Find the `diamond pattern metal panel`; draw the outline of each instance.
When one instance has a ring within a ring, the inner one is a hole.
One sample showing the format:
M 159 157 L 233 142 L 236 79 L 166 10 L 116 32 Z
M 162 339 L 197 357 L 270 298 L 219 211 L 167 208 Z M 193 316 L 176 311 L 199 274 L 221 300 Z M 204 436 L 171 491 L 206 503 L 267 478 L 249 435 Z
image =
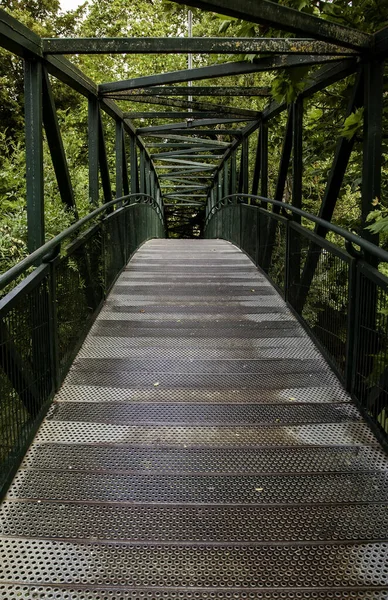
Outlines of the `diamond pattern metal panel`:
M 232 244 L 219 240 L 154 240 L 142 246 L 116 284 L 31 447 L 0 510 L 1 599 L 100 600 L 386 600 L 388 596 L 388 460 L 327 364 L 264 276 Z

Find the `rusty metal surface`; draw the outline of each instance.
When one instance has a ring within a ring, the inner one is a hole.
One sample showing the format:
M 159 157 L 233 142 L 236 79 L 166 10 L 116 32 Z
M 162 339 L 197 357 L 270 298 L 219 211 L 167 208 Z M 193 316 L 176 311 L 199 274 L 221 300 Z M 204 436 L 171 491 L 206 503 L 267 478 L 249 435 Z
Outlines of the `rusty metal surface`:
M 276 292 L 240 251 L 224 241 L 153 240 L 144 245 L 135 255 L 113 289 L 23 463 L 0 509 L 0 599 L 74 600 L 386 600 L 388 596 L 388 460 L 332 372 Z

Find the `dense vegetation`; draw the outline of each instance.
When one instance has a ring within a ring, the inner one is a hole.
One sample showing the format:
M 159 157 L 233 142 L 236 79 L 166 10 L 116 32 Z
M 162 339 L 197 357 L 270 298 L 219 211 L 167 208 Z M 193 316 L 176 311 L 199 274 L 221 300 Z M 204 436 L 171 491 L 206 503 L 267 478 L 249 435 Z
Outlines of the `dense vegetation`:
M 2 7 L 41 36 L 185 36 L 187 13 L 186 8 L 161 0 L 90 0 L 72 12 L 61 13 L 58 0 L 3 0 Z M 356 142 L 334 216 L 335 223 L 360 232 L 360 206 L 362 109 L 345 121 L 345 112 L 354 78 L 351 77 L 316 95 L 305 103 L 304 130 L 304 208 L 314 213 L 318 213 L 334 152 L 336 140 L 340 135 L 355 136 Z M 5 270 L 26 255 L 26 224 L 23 95 L 23 74 L 22 61 L 0 48 L 0 270 Z M 59 82 L 52 80 L 65 148 L 71 171 L 78 212 L 81 216 L 89 211 L 88 197 L 87 146 L 86 122 L 87 114 L 86 100 Z M 98 83 L 147 74 L 184 68 L 188 60 L 184 55 L 129 55 L 125 56 L 80 56 L 73 58 L 82 70 Z M 283 4 L 371 33 L 388 24 L 388 0 L 336 0 L 329 2 L 306 0 L 283 0 Z M 221 80 L 224 85 L 271 85 L 274 98 L 292 101 L 308 80 L 308 70 L 295 69 L 289 73 L 247 75 Z M 269 36 L 285 35 L 278 31 L 194 10 L 194 36 L 222 35 Z M 61 204 L 49 151 L 45 145 L 45 196 L 47 237 L 53 236 L 74 220 L 74 215 Z M 388 246 L 388 190 L 387 133 L 383 140 L 383 198 L 376 198 L 370 218 L 382 232 L 381 243 Z M 270 129 L 270 196 L 274 190 L 286 118 L 284 113 L 274 121 Z M 217 103 L 257 109 L 265 107 L 265 99 L 218 98 Z M 109 119 L 105 119 L 108 150 L 113 165 L 114 131 Z M 224 61 L 225 57 L 213 56 L 194 56 L 194 66 Z M 155 105 L 122 103 L 124 110 L 154 110 Z M 384 120 L 388 119 L 387 93 L 388 87 L 386 82 Z M 285 192 L 285 200 L 290 198 L 291 172 Z M 254 151 L 250 155 L 250 172 L 252 177 Z M 214 86 L 215 81 L 202 82 Z

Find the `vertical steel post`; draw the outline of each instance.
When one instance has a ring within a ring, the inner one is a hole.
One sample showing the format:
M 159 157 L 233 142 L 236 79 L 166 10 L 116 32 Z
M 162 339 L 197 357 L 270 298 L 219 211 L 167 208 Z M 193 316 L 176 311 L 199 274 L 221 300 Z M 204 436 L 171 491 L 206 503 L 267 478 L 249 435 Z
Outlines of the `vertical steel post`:
M 138 174 L 137 151 L 137 147 L 135 135 L 131 133 L 130 136 L 130 173 L 131 193 L 134 194 L 139 191 L 138 184 Z
M 39 60 L 26 59 L 24 64 L 25 114 L 26 156 L 26 179 L 27 201 L 28 247 L 30 253 L 40 247 L 45 241 L 44 216 L 44 193 L 43 170 L 43 147 L 42 124 L 42 64 Z
M 122 150 L 123 164 L 123 191 L 124 195 L 128 195 L 129 193 L 129 187 L 128 168 L 127 159 L 126 144 L 125 131 L 123 127 L 122 132 Z
M 91 204 L 97 206 L 99 202 L 99 110 L 98 99 L 93 96 L 89 96 L 88 101 L 88 146 L 89 168 L 89 199 Z
M 293 103 L 292 110 L 292 134 L 293 152 L 292 171 L 293 175 L 292 182 L 292 204 L 298 208 L 302 208 L 302 196 L 303 166 L 302 157 L 303 149 L 302 145 L 303 125 L 303 99 L 298 99 Z M 287 289 L 287 298 L 293 300 L 292 293 L 299 288 L 301 273 L 301 259 L 299 234 L 291 228 L 288 229 L 287 252 L 288 256 Z M 298 216 L 293 214 L 293 221 L 300 223 L 302 219 Z
M 266 198 L 268 197 L 268 125 L 267 121 L 263 121 L 261 126 L 260 133 L 260 195 Z M 259 225 L 260 231 L 258 232 L 259 238 L 259 245 L 258 260 L 260 265 L 262 265 L 264 254 L 265 256 L 265 247 L 267 243 L 267 218 L 262 214 L 259 215 Z M 261 207 L 267 209 L 269 203 L 265 202 L 261 202 Z
M 228 193 L 229 185 L 229 163 L 228 161 L 224 161 L 223 172 L 223 196 L 227 196 L 229 192 Z
M 268 123 L 264 120 L 261 127 L 260 136 L 260 168 L 261 176 L 260 195 L 264 197 L 268 197 Z M 267 203 L 262 203 L 263 208 L 267 208 Z
M 147 195 L 151 195 L 151 183 L 150 179 L 151 175 L 150 168 L 150 163 L 148 158 L 145 154 L 144 166 L 145 172 L 145 187 L 146 193 Z
M 302 208 L 302 187 L 303 167 L 302 156 L 303 148 L 302 150 L 303 120 L 303 99 L 297 99 L 293 104 L 292 110 L 293 114 L 292 125 L 293 123 L 293 159 L 292 170 L 293 174 L 292 191 L 292 204 L 298 208 Z M 294 220 L 300 223 L 300 218 L 295 216 Z
M 124 195 L 124 170 L 123 168 L 125 156 L 124 158 L 123 135 L 123 124 L 121 120 L 116 120 L 115 125 L 115 160 L 116 182 L 116 192 L 115 197 L 118 198 Z
M 382 120 L 383 98 L 383 80 L 384 62 L 377 60 L 370 60 L 364 64 L 364 117 L 363 150 L 362 191 L 362 220 L 363 226 L 361 235 L 374 243 L 378 244 L 378 236 L 373 234 L 365 229 L 366 219 L 368 214 L 373 208 L 372 202 L 376 199 L 380 200 L 381 194 L 381 168 L 382 146 Z
M 223 196 L 222 191 L 222 172 L 220 169 L 217 174 L 217 201 L 219 201 L 221 200 Z
M 236 154 L 234 150 L 231 155 L 230 164 L 230 194 L 235 194 L 236 192 Z
M 245 137 L 242 142 L 242 155 L 241 159 L 242 163 L 241 165 L 242 183 L 242 193 L 248 194 L 249 190 L 249 166 L 248 162 L 249 154 L 249 148 L 248 137 Z
M 141 146 L 140 151 L 140 193 L 146 193 L 146 164 L 145 166 L 146 160 L 144 147 L 143 149 Z
M 356 364 L 358 351 L 359 313 L 359 311 L 356 306 L 360 304 L 357 300 L 357 259 L 352 257 L 351 256 L 349 264 L 348 285 L 348 303 L 347 326 L 347 332 L 345 358 L 345 384 L 346 390 L 350 393 L 352 393 L 354 385 L 355 373 L 354 367 Z
M 257 141 L 256 153 L 254 171 L 253 176 L 252 187 L 251 191 L 252 195 L 257 195 L 260 177 L 261 157 L 261 134 L 259 130 Z

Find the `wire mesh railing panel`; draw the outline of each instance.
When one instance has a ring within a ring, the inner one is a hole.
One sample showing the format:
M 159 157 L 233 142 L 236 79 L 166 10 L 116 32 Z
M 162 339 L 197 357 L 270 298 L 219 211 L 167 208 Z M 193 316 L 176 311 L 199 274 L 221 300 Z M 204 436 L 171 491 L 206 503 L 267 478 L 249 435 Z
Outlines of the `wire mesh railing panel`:
M 285 291 L 285 274 L 286 256 L 287 232 L 286 219 L 278 215 L 273 214 L 260 208 L 258 210 L 258 217 L 257 224 L 259 241 L 257 252 L 257 263 L 268 275 L 280 292 L 284 295 Z
M 104 286 L 102 266 L 102 247 L 101 226 L 98 226 L 67 250 L 66 256 L 60 258 L 54 266 L 55 274 L 56 315 L 57 325 L 57 347 L 58 363 L 60 379 L 65 375 L 73 359 L 76 349 L 90 327 L 95 312 L 104 297 Z
M 106 291 L 111 288 L 118 274 L 126 263 L 126 242 L 125 238 L 126 232 L 124 227 L 126 222 L 122 213 L 124 209 L 119 209 L 105 219 L 103 229 L 104 259 L 105 285 Z
M 376 270 L 365 263 L 360 263 L 358 267 L 357 280 L 358 294 L 357 319 L 356 317 L 357 329 L 355 333 L 357 345 L 360 349 L 354 361 L 354 385 L 355 393 L 362 406 L 373 421 L 377 422 L 383 433 L 388 434 L 388 280 Z
M 12 474 L 18 464 L 31 437 L 46 411 L 52 396 L 64 378 L 73 360 L 101 306 L 106 294 L 126 264 L 127 258 L 145 241 L 153 237 L 164 237 L 164 225 L 160 212 L 150 198 L 145 197 L 143 201 L 118 209 L 83 233 L 59 254 L 60 245 L 53 247 L 48 254 L 42 253 L 40 260 L 48 261 L 36 269 L 0 300 L 0 492 L 5 489 Z
M 288 300 L 307 325 L 320 344 L 326 355 L 342 376 L 345 377 L 348 336 L 349 286 L 349 258 L 345 252 L 333 249 L 329 243 L 325 242 L 320 243 L 317 235 L 316 242 L 311 241 L 309 234 L 300 228 L 289 227 L 289 285 Z M 307 269 L 313 265 L 310 277 Z
M 253 262 L 256 262 L 257 238 L 257 222 L 258 212 L 256 207 L 243 204 L 240 205 L 241 215 L 241 240 L 240 247 L 246 252 Z
M 244 250 L 263 271 L 288 302 L 345 386 L 382 439 L 388 440 L 388 277 L 374 267 L 380 261 L 386 270 L 388 255 L 383 250 L 350 233 L 315 216 L 280 202 L 252 195 L 235 194 L 224 198 L 209 210 L 205 230 L 206 238 L 218 237 L 229 240 Z M 337 239 L 342 238 L 346 250 L 326 240 L 321 231 L 332 231 Z M 321 227 L 320 234 L 305 225 L 308 221 Z M 233 224 L 229 224 L 228 213 L 235 209 Z M 246 204 L 247 200 L 261 202 L 262 206 Z M 264 202 L 272 205 L 272 211 L 262 207 Z M 360 247 L 361 251 L 354 250 L 352 244 Z M 300 225 L 300 217 L 304 218 L 304 226 Z
M 2 300 L 0 306 L 0 488 L 6 484 L 11 474 L 14 463 L 21 459 L 24 448 L 41 417 L 44 408 L 53 388 L 53 366 L 50 336 L 51 328 L 50 291 L 49 278 L 50 268 L 46 265 L 39 268 Z

